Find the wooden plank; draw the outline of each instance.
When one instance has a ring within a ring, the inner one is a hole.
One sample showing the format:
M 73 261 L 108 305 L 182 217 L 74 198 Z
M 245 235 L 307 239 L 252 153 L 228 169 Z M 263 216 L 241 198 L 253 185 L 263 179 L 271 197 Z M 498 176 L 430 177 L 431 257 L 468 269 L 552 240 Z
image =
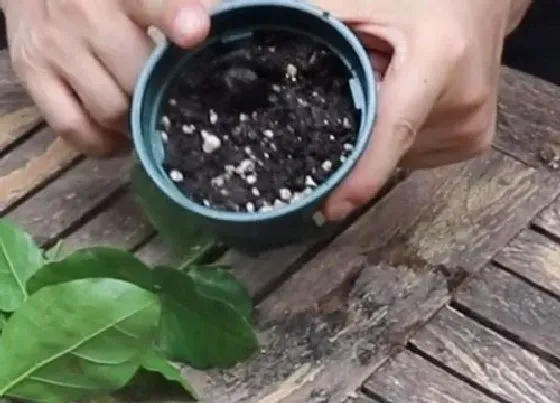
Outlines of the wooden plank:
M 264 253 L 258 256 L 250 257 L 234 250 L 229 251 L 225 255 L 218 263 L 228 265 L 234 268 L 236 276 L 243 279 L 245 285 L 255 298 L 259 299 L 284 277 L 288 276 L 291 268 L 297 267 L 299 262 L 304 262 L 320 249 L 324 244 L 320 242 L 319 243 L 306 241 L 295 245 L 291 245 L 286 247 Z
M 12 70 L 8 52 L 7 50 L 0 50 L 0 155 L 11 145 L 31 129 L 37 126 L 41 121 L 41 117 L 38 110 L 34 107 L 33 103 L 19 83 Z
M 136 251 L 136 256 L 150 266 L 165 265 L 175 266 L 180 263 L 180 259 L 172 253 L 171 249 L 167 243 L 160 236 L 156 236 Z
M 61 236 L 93 209 L 97 207 L 106 200 L 109 196 L 127 183 L 129 179 L 129 172 L 132 167 L 133 161 L 130 157 L 121 157 L 108 160 L 87 159 L 10 212 L 8 217 L 23 227 L 41 244 L 49 243 Z
M 476 159 L 464 164 L 417 173 L 401 186 L 400 192 L 395 191 L 320 254 L 306 270 L 296 273 L 266 305 L 272 313 L 281 313 L 292 304 L 305 309 L 316 303 L 320 298 L 345 281 L 348 275 L 346 267 L 355 260 L 367 258 L 367 262 L 377 262 L 391 251 L 390 242 L 395 243 L 397 254 L 406 249 L 407 254 L 431 263 L 461 267 L 475 273 L 546 205 L 560 192 L 560 177 L 540 175 L 537 171 L 497 152 L 488 157 Z
M 541 173 L 498 153 L 462 164 L 413 173 L 359 220 L 283 283 L 281 287 L 258 306 L 260 328 L 263 333 L 263 354 L 227 375 L 226 383 L 220 373 L 206 383 L 213 386 L 204 390 L 211 402 L 234 401 L 244 402 L 263 401 L 285 402 L 306 401 L 315 389 L 327 389 L 332 401 L 337 401 L 356 389 L 378 365 L 382 364 L 394 346 L 405 344 L 409 336 L 449 300 L 451 292 L 468 271 L 476 272 L 545 206 L 551 202 L 560 190 L 557 177 Z M 356 360 L 356 350 L 364 339 L 371 343 L 368 360 Z M 246 272 L 242 280 L 250 284 L 254 272 L 240 270 L 236 264 L 235 273 Z M 362 306 L 368 301 L 373 309 L 368 310 Z M 337 317 L 343 321 L 333 323 L 332 314 Z
M 485 322 L 491 323 L 493 327 L 508 335 L 510 339 L 517 340 L 532 350 L 551 357 L 560 364 L 560 300 L 542 292 L 524 281 L 494 266 L 489 266 L 483 270 L 480 277 L 467 282 L 460 289 L 455 298 L 456 303 L 481 318 Z
M 345 382 L 357 372 L 345 373 L 351 366 L 345 361 L 348 357 L 355 366 L 365 369 L 377 364 L 376 354 L 388 355 L 390 345 L 401 344 L 408 334 L 423 318 L 449 299 L 448 278 L 443 271 L 432 270 L 429 266 L 410 269 L 403 265 L 380 264 L 361 268 L 361 274 L 354 284 L 348 286 L 346 298 L 343 292 L 329 301 L 325 300 L 317 310 L 305 312 L 275 321 L 262 328 L 261 337 L 262 352 L 253 360 L 225 373 L 208 373 L 212 378 L 197 386 L 203 394 L 205 402 L 264 402 L 269 403 L 311 401 L 318 395 L 330 402 L 340 402 L 352 395 L 365 378 L 359 379 L 341 393 L 333 393 L 331 386 L 340 382 Z M 296 393 L 306 384 L 312 382 L 335 361 L 341 365 L 336 375 L 329 380 L 333 383 L 315 385 L 304 393 Z M 337 297 L 344 300 L 344 310 L 336 304 Z M 411 309 L 412 304 L 417 305 L 417 309 Z M 397 288 L 400 295 L 394 295 Z
M 241 279 L 253 297 L 257 299 L 263 294 L 282 277 L 287 275 L 286 272 L 299 261 L 305 260 L 305 256 L 310 255 L 317 247 L 314 242 L 303 242 L 298 244 L 270 251 L 257 256 L 248 256 L 236 250 L 229 250 L 216 264 L 232 266 L 237 277 Z M 151 265 L 175 265 L 181 262 L 173 253 L 170 247 L 160 236 L 156 236 L 137 251 L 136 256 Z
M 545 81 L 524 73 L 503 67 L 500 85 L 500 95 L 498 121 L 498 134 L 494 142 L 496 147 L 535 167 L 542 167 L 554 170 L 560 168 L 560 88 Z
M 546 362 L 530 352 L 511 342 L 454 310 L 445 308 L 423 329 L 412 339 L 412 344 L 452 370 L 472 380 L 487 390 L 507 401 L 518 403 L 556 403 L 560 401 L 560 368 Z
M 526 230 L 522 232 L 503 249 L 495 258 L 496 262 L 523 277 L 559 296 L 560 296 L 560 245 L 547 237 L 531 230 Z
M 105 210 L 77 230 L 73 232 L 63 240 L 63 252 L 71 252 L 81 248 L 96 246 L 104 246 L 122 249 L 133 249 L 148 238 L 153 234 L 153 230 L 151 226 L 146 220 L 145 216 L 136 202 L 131 192 L 126 192 Z
M 247 287 L 255 299 L 259 299 L 275 284 L 288 274 L 291 268 L 296 268 L 311 257 L 332 238 L 357 217 L 354 216 L 338 227 L 314 240 L 303 242 L 263 253 L 257 256 L 248 256 L 234 249 L 229 251 L 216 263 L 226 265 L 232 265 L 235 269 L 236 275 L 244 280 Z M 178 264 L 177 257 L 172 254 L 169 248 L 162 239 L 156 237 L 137 252 L 139 256 L 152 264 Z M 374 202 L 380 199 L 406 177 L 407 172 L 403 170 L 398 170 L 384 187 Z
M 546 231 L 559 239 L 560 239 L 560 199 L 558 199 L 550 206 L 546 209 L 541 212 L 534 221 L 535 225 Z
M 469 385 L 423 359 L 417 355 L 405 350 L 389 361 L 371 377 L 367 381 L 364 386 L 364 390 L 369 394 L 391 403 L 457 403 L 462 402 L 467 403 L 496 403 L 496 400 L 492 399 Z
M 54 136 L 50 129 L 43 129 L 34 135 L 13 151 L 0 159 L 0 213 L 4 212 L 12 203 L 20 200 L 37 187 L 42 185 L 77 159 L 79 154 L 61 139 Z

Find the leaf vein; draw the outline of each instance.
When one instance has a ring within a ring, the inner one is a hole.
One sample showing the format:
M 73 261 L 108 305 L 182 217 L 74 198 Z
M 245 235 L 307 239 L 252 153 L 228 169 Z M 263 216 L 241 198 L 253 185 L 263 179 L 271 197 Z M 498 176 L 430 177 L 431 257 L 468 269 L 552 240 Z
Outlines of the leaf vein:
M 135 335 L 129 332 L 128 332 L 117 325 L 115 325 L 114 328 L 117 331 L 126 336 L 130 337 L 134 339 L 138 339 L 139 338 Z
M 122 363 L 122 361 L 113 361 L 99 360 L 91 357 L 84 354 L 79 353 L 75 351 L 69 353 L 85 361 L 95 364 L 105 365 L 118 364 Z
M 99 390 L 95 387 L 91 387 L 79 385 L 74 384 L 60 381 L 58 381 L 46 378 L 31 376 L 27 379 L 42 383 L 58 386 L 66 388 L 82 390 Z
M 27 295 L 25 287 L 22 280 L 19 278 L 15 269 L 13 262 L 10 257 L 6 249 L 6 244 L 5 246 L 4 242 L 0 242 L 0 248 L 5 261 L 18 286 L 21 290 L 24 297 L 24 298 L 28 296 Z
M 66 354 L 71 352 L 85 343 L 90 340 L 119 323 L 120 323 L 136 314 L 154 303 L 153 301 L 146 304 L 134 311 L 124 315 L 95 332 L 74 344 L 54 355 L 44 360 L 38 362 L 29 369 L 10 382 L 8 382 L 4 388 L 0 390 L 0 396 L 4 395 L 17 384 L 28 377 L 33 373 Z

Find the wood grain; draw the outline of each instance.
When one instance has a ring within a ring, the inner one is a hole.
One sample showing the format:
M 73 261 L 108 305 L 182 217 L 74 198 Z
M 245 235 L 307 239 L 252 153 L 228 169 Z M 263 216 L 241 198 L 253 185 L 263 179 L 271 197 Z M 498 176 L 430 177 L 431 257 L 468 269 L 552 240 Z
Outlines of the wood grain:
M 550 206 L 544 210 L 538 215 L 534 221 L 534 224 L 544 230 L 551 234 L 560 239 L 560 199 L 558 199 Z
M 535 167 L 549 169 L 554 171 L 560 169 L 560 88 L 528 74 L 503 67 L 500 85 L 500 95 L 498 121 L 498 134 L 494 143 L 496 147 Z
M 33 103 L 19 83 L 12 70 L 7 50 L 0 50 L 0 155 L 11 145 L 30 130 L 38 125 L 42 120 L 38 110 L 34 107 Z
M 461 282 L 467 271 L 475 273 L 546 205 L 550 203 L 560 190 L 556 176 L 544 174 L 509 157 L 495 153 L 463 164 L 426 171 L 418 171 L 400 184 L 373 208 L 287 280 L 258 306 L 264 353 L 231 373 L 212 376 L 207 383 L 208 402 L 236 401 L 243 402 L 263 401 L 278 402 L 308 401 L 314 390 L 326 390 L 332 402 L 340 401 L 359 386 L 376 367 L 382 364 L 394 347 L 405 344 L 410 334 L 421 326 L 449 300 L 451 291 Z M 244 263 L 241 258 L 233 269 L 248 284 L 257 270 L 267 270 L 266 266 L 255 266 L 251 272 L 237 269 Z M 361 344 L 370 344 L 367 361 L 356 360 Z M 363 317 L 365 300 L 376 308 Z M 321 341 L 337 339 L 332 345 Z M 332 322 L 332 315 L 342 322 Z
M 301 261 L 305 261 L 307 256 L 311 256 L 318 246 L 313 242 L 305 242 L 270 251 L 257 256 L 248 256 L 236 250 L 229 250 L 216 264 L 232 266 L 237 277 L 241 279 L 253 297 L 258 298 L 278 282 L 280 278 L 287 275 L 288 269 Z M 169 246 L 160 236 L 156 236 L 137 251 L 136 256 L 152 265 L 176 265 L 181 261 L 174 255 Z
M 363 389 L 370 395 L 377 396 L 383 401 L 394 403 L 496 403 L 496 401 L 462 381 L 418 356 L 408 351 L 403 351 L 388 362 L 366 381 Z
M 449 308 L 445 308 L 423 329 L 412 339 L 412 344 L 449 368 L 470 379 L 505 400 L 517 403 L 557 403 L 560 399 L 560 368 L 550 364 L 463 315 Z
M 560 300 L 542 292 L 516 277 L 495 266 L 489 266 L 483 270 L 480 276 L 465 283 L 460 289 L 455 297 L 456 302 L 460 307 L 466 308 L 505 333 L 512 339 L 518 340 L 525 345 L 529 345 L 535 350 L 556 358 L 557 362 L 560 362 Z
M 144 214 L 136 203 L 131 192 L 127 192 L 116 200 L 106 209 L 86 223 L 80 228 L 72 233 L 63 240 L 63 252 L 70 252 L 82 248 L 96 246 L 104 246 L 122 249 L 133 249 L 153 234 L 153 230 L 150 224 L 146 220 Z
M 372 371 L 384 362 L 394 347 L 404 345 L 410 334 L 414 331 L 450 299 L 449 271 L 418 262 L 413 268 L 402 264 L 378 264 L 364 267 L 367 262 L 352 262 L 357 277 L 336 293 L 322 300 L 316 309 L 294 315 L 287 314 L 262 328 L 262 353 L 251 362 L 227 373 L 227 386 L 215 382 L 205 399 L 214 402 L 256 402 L 279 403 L 313 401 L 314 396 L 321 395 L 333 402 L 343 401 L 356 390 Z M 259 314 L 269 317 L 259 306 Z M 224 393 L 217 397 L 216 392 Z
M 91 159 L 85 160 L 68 172 L 64 176 L 53 182 L 9 213 L 8 217 L 28 231 L 39 243 L 44 244 L 58 238 L 89 212 L 98 206 L 114 192 L 128 182 L 133 161 L 130 157 L 122 157 L 103 161 Z
M 519 275 L 560 296 L 560 244 L 532 230 L 525 230 L 514 239 L 496 256 L 495 260 L 501 265 L 506 267 Z
M 399 253 L 404 250 L 408 254 L 432 263 L 462 267 L 470 272 L 476 272 L 545 206 L 551 202 L 560 191 L 560 177 L 541 175 L 537 171 L 497 152 L 489 156 L 473 160 L 467 163 L 431 171 L 417 172 L 362 218 L 307 265 L 306 269 L 295 274 L 270 298 L 263 304 L 263 308 L 274 318 L 286 310 L 308 309 L 346 281 L 351 272 L 352 262 L 365 260 L 374 263 L 393 249 Z
M 351 222 L 355 220 L 355 215 L 340 225 L 325 233 L 317 239 L 296 244 L 263 253 L 257 256 L 248 256 L 236 250 L 230 250 L 216 263 L 233 266 L 237 276 L 242 279 L 253 297 L 258 300 L 293 270 L 297 269 L 304 262 L 310 258 Z M 178 264 L 178 258 L 172 254 L 168 245 L 158 236 L 148 243 L 137 252 L 139 256 L 152 264 Z M 380 199 L 406 177 L 407 173 L 398 169 L 373 202 L 374 203 Z
M 153 266 L 162 265 L 175 266 L 181 263 L 181 259 L 172 253 L 171 249 L 167 243 L 159 236 L 155 236 L 154 238 L 141 247 L 135 252 L 136 256 L 147 264 Z
M 34 135 L 10 153 L 0 159 L 0 213 L 4 212 L 12 203 L 20 200 L 37 187 L 42 185 L 77 159 L 80 155 L 61 139 L 54 136 L 50 129 L 43 129 Z

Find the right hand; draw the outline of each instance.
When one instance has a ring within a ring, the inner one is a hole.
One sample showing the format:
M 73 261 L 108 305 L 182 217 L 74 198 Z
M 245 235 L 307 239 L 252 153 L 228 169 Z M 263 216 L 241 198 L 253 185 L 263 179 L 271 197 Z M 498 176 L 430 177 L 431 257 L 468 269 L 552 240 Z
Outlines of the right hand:
M 194 46 L 203 40 L 209 32 L 210 20 L 207 8 L 212 0 L 170 0 L 0 0 L 7 22 L 7 33 L 11 59 L 15 71 L 51 128 L 80 151 L 89 156 L 111 156 L 128 149 L 130 145 L 127 119 L 130 97 L 134 89 L 137 78 L 155 44 L 147 34 L 147 28 L 153 25 L 179 46 L 186 47 Z

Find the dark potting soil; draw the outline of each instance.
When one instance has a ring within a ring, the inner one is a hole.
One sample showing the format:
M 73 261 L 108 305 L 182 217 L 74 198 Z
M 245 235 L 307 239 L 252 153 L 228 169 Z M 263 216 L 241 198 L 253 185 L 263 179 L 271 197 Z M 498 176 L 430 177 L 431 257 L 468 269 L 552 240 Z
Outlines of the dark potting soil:
M 189 70 L 179 74 L 166 95 L 160 123 L 160 131 L 165 143 L 165 157 L 164 166 L 171 178 L 191 200 L 216 209 L 231 211 L 266 211 L 296 201 L 309 194 L 335 171 L 353 150 L 360 116 L 354 107 L 348 82 L 350 74 L 338 57 L 325 46 L 299 34 L 264 31 L 232 43 L 220 43 L 198 55 L 191 63 Z

